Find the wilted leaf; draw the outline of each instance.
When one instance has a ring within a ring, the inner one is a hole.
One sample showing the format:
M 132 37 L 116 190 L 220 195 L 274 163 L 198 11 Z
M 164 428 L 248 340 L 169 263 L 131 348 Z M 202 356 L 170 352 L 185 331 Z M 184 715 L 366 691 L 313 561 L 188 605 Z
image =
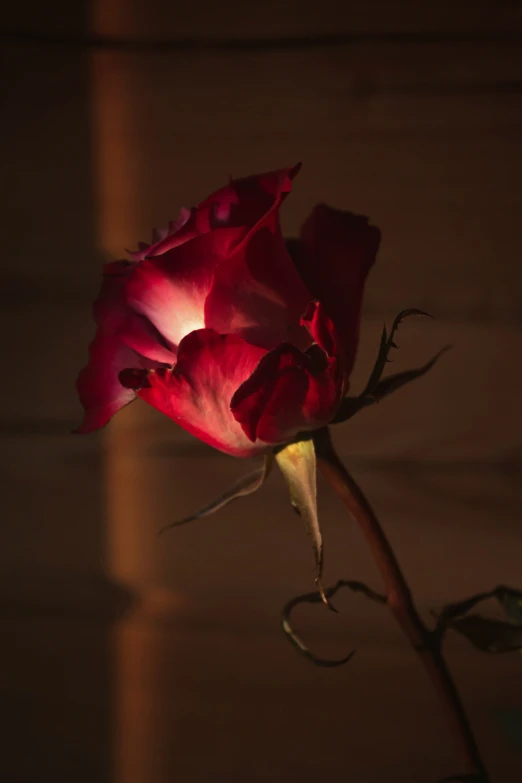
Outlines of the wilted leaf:
M 202 519 L 212 514 L 226 506 L 234 500 L 251 494 L 259 489 L 266 479 L 271 469 L 273 462 L 273 456 L 270 454 L 265 457 L 264 463 L 262 467 L 248 474 L 242 478 L 215 500 L 197 512 L 182 519 L 168 524 L 159 530 L 159 535 L 170 529 L 184 525 L 196 520 Z
M 282 612 L 282 626 L 285 633 L 293 645 L 306 657 L 316 665 L 326 667 L 334 667 L 342 665 L 348 662 L 353 656 L 355 651 L 351 651 L 348 655 L 340 659 L 328 659 L 322 658 L 312 653 L 293 629 L 290 623 L 291 614 L 294 608 L 303 603 L 317 603 L 324 598 L 317 593 L 308 593 L 303 595 L 298 596 L 287 603 Z M 347 587 L 355 592 L 361 592 L 371 599 L 384 604 L 386 603 L 386 597 L 377 593 L 363 583 L 352 580 L 339 580 L 335 586 L 324 589 L 324 596 L 328 599 L 332 597 L 340 588 Z
M 316 463 L 315 449 L 313 440 L 309 439 L 290 444 L 276 453 L 276 460 L 285 478 L 290 491 L 290 495 L 292 506 L 304 521 L 307 532 L 311 536 L 316 565 L 316 584 L 323 601 L 329 608 L 333 608 L 326 598 L 321 580 L 323 567 L 323 545 L 317 510 Z
M 522 626 L 496 620 L 477 615 L 469 615 L 452 621 L 450 627 L 463 635 L 477 648 L 487 652 L 496 653 L 503 653 L 522 649 Z

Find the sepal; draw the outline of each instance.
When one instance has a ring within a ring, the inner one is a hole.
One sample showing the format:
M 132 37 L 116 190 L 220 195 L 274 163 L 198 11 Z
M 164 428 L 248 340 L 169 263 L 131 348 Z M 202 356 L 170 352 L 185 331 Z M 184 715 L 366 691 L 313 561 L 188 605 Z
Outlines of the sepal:
M 173 528 L 181 526 L 197 520 L 202 519 L 220 510 L 236 499 L 252 494 L 262 486 L 269 474 L 273 463 L 273 457 L 271 453 L 265 456 L 264 462 L 262 467 L 246 475 L 227 490 L 215 500 L 198 511 L 180 520 L 168 524 L 159 530 L 158 534 L 161 534 Z

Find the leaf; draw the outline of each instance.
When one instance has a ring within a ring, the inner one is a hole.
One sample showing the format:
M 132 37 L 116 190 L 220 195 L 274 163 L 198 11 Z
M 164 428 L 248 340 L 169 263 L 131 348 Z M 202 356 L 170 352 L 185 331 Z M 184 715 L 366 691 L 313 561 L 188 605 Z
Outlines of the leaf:
M 489 783 L 487 777 L 481 772 L 475 772 L 477 773 L 461 774 L 453 775 L 446 777 L 439 781 L 439 783 Z
M 340 659 L 324 659 L 311 652 L 293 629 L 290 622 L 291 613 L 295 607 L 303 603 L 316 603 L 324 599 L 319 593 L 308 593 L 296 597 L 287 603 L 283 609 L 281 620 L 283 629 L 289 640 L 302 654 L 316 665 L 324 667 L 336 667 L 346 664 L 353 656 L 356 651 L 351 651 L 348 655 Z M 331 598 L 340 588 L 347 587 L 355 592 L 361 592 L 371 599 L 383 604 L 386 604 L 386 597 L 377 593 L 363 583 L 352 580 L 339 580 L 336 585 L 325 589 L 324 594 L 327 599 Z
M 389 354 L 392 348 L 398 348 L 394 341 L 395 334 L 400 324 L 407 318 L 413 316 L 420 316 L 431 317 L 428 313 L 414 308 L 410 308 L 400 312 L 394 320 L 391 331 L 388 337 L 385 325 L 382 334 L 377 358 L 365 388 L 358 397 L 346 397 L 341 404 L 339 410 L 332 423 L 339 423 L 352 417 L 362 409 L 379 401 L 401 387 L 427 373 L 434 365 L 440 357 L 450 346 L 444 348 L 423 366 L 396 374 L 384 379 L 382 377 L 386 364 L 390 361 Z
M 503 653 L 522 649 L 522 592 L 505 586 L 499 586 L 490 591 L 477 594 L 466 599 L 446 606 L 438 615 L 437 631 L 442 634 L 448 627 L 464 635 L 476 648 L 493 653 Z M 477 604 L 492 598 L 496 598 L 506 611 L 512 622 L 506 622 L 486 617 L 481 615 L 469 613 Z
M 494 715 L 506 738 L 515 749 L 522 753 L 522 708 L 518 707 L 512 707 L 510 708 L 504 708 L 495 710 Z
M 383 330 L 381 337 L 379 349 L 376 361 L 373 368 L 366 386 L 361 396 L 362 397 L 371 393 L 371 391 L 377 384 L 383 372 L 388 354 L 391 346 L 388 347 L 388 338 L 386 328 L 386 326 L 383 326 Z
M 269 454 L 265 456 L 264 463 L 262 467 L 248 474 L 242 478 L 215 500 L 195 513 L 177 521 L 168 524 L 159 530 L 159 535 L 170 529 L 184 525 L 196 520 L 202 519 L 220 510 L 236 499 L 249 495 L 258 490 L 263 484 L 270 472 L 273 462 L 273 455 Z
M 420 367 L 398 373 L 381 380 L 377 385 L 373 393 L 374 400 L 377 402 L 408 383 L 426 374 L 435 364 L 442 355 L 452 347 L 448 345 L 444 347 L 424 365 Z
M 414 380 L 421 377 L 431 370 L 441 356 L 452 347 L 448 345 L 443 348 L 423 366 L 395 374 L 381 380 L 377 383 L 371 396 L 347 397 L 343 401 L 333 423 L 337 423 L 347 420 L 364 408 L 379 402 L 385 397 Z
M 493 653 L 504 653 L 522 649 L 522 627 L 514 624 L 496 620 L 473 614 L 452 621 L 450 627 L 460 633 L 471 643 L 480 650 Z
M 386 328 L 384 327 L 377 359 L 367 384 L 361 396 L 371 396 L 374 392 L 385 368 L 386 363 L 389 361 L 389 353 L 392 347 L 397 348 L 394 342 L 395 334 L 400 324 L 408 317 L 415 316 L 431 317 L 428 313 L 414 308 L 409 308 L 400 312 L 394 319 L 390 333 L 387 338 Z
M 325 595 L 321 580 L 323 567 L 323 545 L 317 510 L 316 463 L 315 449 L 313 439 L 291 443 L 280 450 L 276 454 L 276 460 L 284 476 L 290 491 L 291 504 L 304 522 L 307 531 L 311 538 L 315 558 L 316 570 L 316 584 L 323 602 L 331 609 L 335 611 Z
M 466 614 L 478 603 L 497 596 L 497 587 L 494 590 L 477 594 L 458 602 L 447 605 L 440 613 L 435 613 L 438 618 L 438 626 L 439 630 L 450 626 L 455 619 Z
M 503 586 L 499 586 L 496 591 L 497 598 L 511 619 L 519 625 L 522 625 L 522 591 L 521 591 Z

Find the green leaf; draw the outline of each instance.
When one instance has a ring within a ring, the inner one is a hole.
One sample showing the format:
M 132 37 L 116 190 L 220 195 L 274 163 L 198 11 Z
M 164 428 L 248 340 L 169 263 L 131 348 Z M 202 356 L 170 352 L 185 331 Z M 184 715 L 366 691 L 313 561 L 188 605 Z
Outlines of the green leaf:
M 284 476 L 290 492 L 290 497 L 293 508 L 303 520 L 307 531 L 311 538 L 316 567 L 316 584 L 323 601 L 329 608 L 333 609 L 326 596 L 321 581 L 323 566 L 323 545 L 317 510 L 316 461 L 315 449 L 313 439 L 308 439 L 289 444 L 276 453 L 276 460 Z
M 184 525 L 196 520 L 202 519 L 220 510 L 236 499 L 249 495 L 258 490 L 263 484 L 270 472 L 273 462 L 273 454 L 268 454 L 265 458 L 264 463 L 262 467 L 248 474 L 242 478 L 215 500 L 195 513 L 177 521 L 168 524 L 159 530 L 159 535 L 170 529 Z

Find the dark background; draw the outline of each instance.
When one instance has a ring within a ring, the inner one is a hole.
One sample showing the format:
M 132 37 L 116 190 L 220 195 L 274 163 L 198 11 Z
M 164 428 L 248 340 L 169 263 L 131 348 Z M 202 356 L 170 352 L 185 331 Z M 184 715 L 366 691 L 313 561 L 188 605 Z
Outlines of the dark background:
M 252 466 L 207 448 L 138 402 L 121 413 L 102 434 L 70 436 L 81 415 L 73 386 L 94 330 L 89 304 L 98 290 L 101 263 L 130 247 L 233 176 L 286 166 L 302 159 L 304 167 L 284 208 L 284 227 L 293 234 L 315 201 L 368 214 L 383 230 L 383 249 L 369 282 L 354 390 L 361 388 L 375 355 L 383 322 L 410 305 L 431 311 L 437 320 L 407 322 L 400 330 L 394 370 L 422 363 L 445 343 L 455 345 L 428 377 L 335 431 L 339 450 L 371 498 L 401 558 L 423 612 L 501 582 L 522 586 L 521 407 L 522 3 L 496 0 L 437 2 L 338 1 L 193 3 L 158 0 L 11 3 L 2 13 L 2 333 L 2 545 L 0 549 L 2 744 L 0 777 L 9 783 L 193 783 L 344 780 L 354 783 L 431 783 L 457 769 L 455 753 L 435 698 L 417 661 L 386 612 L 353 596 L 339 598 L 339 618 L 316 606 L 296 614 L 299 628 L 317 651 L 335 656 L 357 646 L 356 658 L 343 670 L 316 670 L 292 650 L 279 628 L 279 608 L 294 594 L 312 589 L 311 548 L 277 475 L 259 493 L 216 516 L 157 539 L 158 527 L 197 508 Z M 518 654 L 493 659 L 455 638 L 447 651 L 495 783 L 521 779 L 522 759 L 500 729 L 499 711 L 522 707 L 522 661 Z M 326 545 L 327 582 L 342 576 L 381 584 L 359 535 L 326 486 L 320 485 L 320 510 Z

